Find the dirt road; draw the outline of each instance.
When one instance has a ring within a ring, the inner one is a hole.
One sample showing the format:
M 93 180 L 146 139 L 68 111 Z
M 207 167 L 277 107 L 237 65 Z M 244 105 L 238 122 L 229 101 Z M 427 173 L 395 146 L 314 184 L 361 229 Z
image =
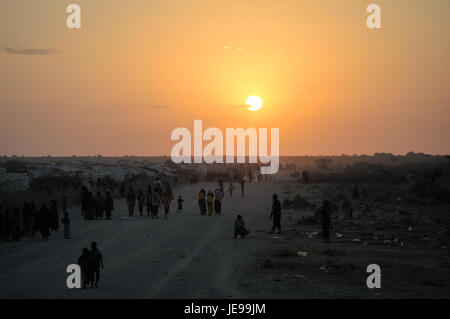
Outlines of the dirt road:
M 0 298 L 54 298 L 107 298 L 111 297 L 124 298 L 229 298 L 248 297 L 240 291 L 239 281 L 245 269 L 252 261 L 249 257 L 260 248 L 252 235 L 244 240 L 233 240 L 233 223 L 237 214 L 242 214 L 251 230 L 259 228 L 270 229 L 268 220 L 271 202 L 271 188 L 266 184 L 249 184 L 246 188 L 246 197 L 242 198 L 237 184 L 232 199 L 227 193 L 223 205 L 223 212 L 221 216 L 200 216 L 197 201 L 197 193 L 200 186 L 182 186 L 175 190 L 177 196 L 182 195 L 185 200 L 183 214 L 176 214 L 176 203 L 172 203 L 171 212 L 168 219 L 164 219 L 160 211 L 158 220 L 145 217 L 136 216 L 128 218 L 124 200 L 115 202 L 116 208 L 113 214 L 113 221 L 82 221 L 78 207 L 70 208 L 72 220 L 72 240 L 64 240 L 62 229 L 51 235 L 49 242 L 44 242 L 39 239 L 26 238 L 19 242 L 0 244 Z M 99 248 L 104 253 L 105 268 L 101 275 L 100 289 L 67 289 L 66 284 L 66 266 L 77 261 L 83 247 L 87 247 L 91 241 L 97 241 Z M 201 184 L 207 189 L 214 189 L 217 184 Z
M 271 182 L 246 184 L 246 197 L 242 198 L 237 184 L 232 199 L 226 193 L 222 216 L 200 216 L 197 201 L 198 188 L 215 189 L 217 184 L 203 184 L 177 187 L 174 192 L 185 199 L 183 214 L 176 214 L 176 203 L 172 204 L 169 219 L 154 219 L 136 216 L 128 219 L 125 201 L 117 201 L 112 221 L 82 221 L 78 207 L 71 208 L 73 240 L 63 240 L 63 230 L 52 234 L 50 241 L 26 238 L 19 242 L 0 244 L 0 298 L 337 298 L 394 298 L 449 297 L 449 283 L 448 268 L 450 261 L 448 249 L 440 244 L 439 239 L 428 239 L 404 225 L 388 227 L 399 215 L 378 209 L 369 214 L 357 213 L 355 221 L 341 221 L 332 229 L 331 244 L 324 244 L 320 237 L 320 224 L 302 224 L 301 218 L 312 213 L 306 209 L 283 209 L 282 218 L 283 235 L 268 234 L 271 226 L 269 219 L 272 193 L 278 192 L 282 199 L 301 193 L 303 197 L 317 205 L 326 193 L 341 191 L 340 187 L 332 184 L 300 185 L 286 179 Z M 77 261 L 83 247 L 87 247 L 91 241 L 97 241 L 105 261 L 99 289 L 67 289 L 66 284 L 66 266 Z M 382 269 L 382 289 L 368 289 L 366 267 L 373 263 L 379 264 Z M 237 214 L 242 214 L 251 233 L 245 240 L 233 239 L 233 224 Z M 429 211 L 418 211 L 409 218 L 420 218 L 431 215 Z M 430 228 L 424 232 L 428 237 L 437 232 Z M 375 227 L 381 220 L 386 227 Z M 299 252 L 306 252 L 307 256 L 298 256 Z

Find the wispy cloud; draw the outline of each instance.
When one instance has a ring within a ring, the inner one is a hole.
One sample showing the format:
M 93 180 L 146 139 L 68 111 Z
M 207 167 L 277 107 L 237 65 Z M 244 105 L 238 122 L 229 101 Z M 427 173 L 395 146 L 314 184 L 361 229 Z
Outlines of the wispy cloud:
M 25 48 L 21 49 L 9 48 L 0 49 L 7 54 L 14 55 L 52 55 L 60 53 L 58 50 L 52 49 L 43 49 Z
M 239 47 L 223 46 L 223 49 L 228 50 L 232 50 L 241 51 L 244 49 L 240 47 Z
M 149 107 L 156 109 L 168 109 L 169 107 L 165 105 L 152 105 Z

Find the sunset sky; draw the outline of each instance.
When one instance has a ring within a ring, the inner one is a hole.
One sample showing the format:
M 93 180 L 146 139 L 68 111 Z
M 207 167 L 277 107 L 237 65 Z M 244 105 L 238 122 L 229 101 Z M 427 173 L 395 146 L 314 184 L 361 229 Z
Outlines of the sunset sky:
M 145 0 L 0 0 L 0 155 L 40 156 L 45 155 L 169 155 L 174 142 L 170 140 L 171 131 L 178 127 L 186 127 L 193 131 L 193 119 L 202 119 L 204 128 L 247 127 L 280 128 L 280 155 L 324 155 L 422 152 L 436 154 L 450 154 L 450 18 L 450 1 L 446 0 L 339 0 L 281 0 L 277 1 L 221 0 L 188 1 L 174 0 L 155 1 Z M 71 3 L 81 5 L 82 29 L 67 29 L 65 8 Z M 372 3 L 381 5 L 381 30 L 372 30 L 366 27 L 366 6 Z M 244 104 L 247 96 L 259 95 L 264 103 L 260 111 L 250 112 Z

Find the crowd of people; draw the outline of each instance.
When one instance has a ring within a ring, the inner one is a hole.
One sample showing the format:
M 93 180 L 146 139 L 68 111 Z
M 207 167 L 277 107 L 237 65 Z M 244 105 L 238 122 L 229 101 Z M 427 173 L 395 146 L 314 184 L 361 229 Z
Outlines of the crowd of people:
M 175 198 L 171 185 L 167 181 L 163 186 L 161 182 L 158 178 L 154 185 L 148 185 L 146 193 L 141 190 L 136 192 L 132 186 L 130 187 L 126 197 L 129 218 L 130 217 L 134 216 L 136 205 L 139 211 L 139 215 L 142 217 L 145 209 L 147 216 L 156 219 L 158 218 L 159 210 L 161 207 L 164 212 L 164 217 L 167 219 L 170 212 L 170 204 Z M 180 195 L 177 200 L 178 205 L 177 212 L 181 213 L 183 209 L 183 200 Z
M 2 241 L 18 241 L 24 237 L 30 237 L 34 238 L 35 234 L 39 232 L 44 240 L 48 240 L 51 233 L 58 231 L 60 227 L 60 222 L 64 227 L 64 238 L 70 239 L 70 221 L 69 216 L 66 210 L 66 198 L 63 197 L 62 202 L 63 218 L 60 220 L 57 202 L 59 202 L 55 199 L 51 200 L 50 203 L 45 202 L 39 207 L 33 202 L 24 202 L 22 206 L 4 207 L 0 201 L 0 237 Z
M 82 216 L 83 216 L 85 220 L 98 220 L 103 219 L 104 215 L 107 220 L 110 220 L 112 217 L 112 212 L 114 209 L 114 201 L 112 196 L 108 190 L 104 196 L 99 190 L 94 197 L 92 192 L 88 190 L 86 186 L 83 186 L 81 192 L 80 199 Z

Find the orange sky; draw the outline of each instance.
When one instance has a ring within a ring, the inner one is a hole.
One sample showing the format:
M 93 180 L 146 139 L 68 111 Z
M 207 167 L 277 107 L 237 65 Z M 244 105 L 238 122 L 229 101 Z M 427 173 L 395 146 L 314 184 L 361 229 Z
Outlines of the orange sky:
M 394 1 L 328 0 L 301 1 L 211 0 L 207 1 L 87 0 L 61 1 L 57 0 L 1 0 L 0 6 L 0 155 L 168 155 L 174 142 L 170 140 L 170 132 L 177 127 L 193 128 L 193 119 L 202 119 L 204 127 L 253 127 L 280 127 L 280 155 L 332 155 L 382 152 L 403 153 L 410 151 L 445 154 L 450 153 L 450 89 L 449 1 L 398 0 Z M 74 30 L 67 29 L 65 7 L 71 3 L 80 4 L 82 11 L 82 29 Z M 382 11 L 382 29 L 373 31 L 366 27 L 366 6 L 378 2 Z M 249 95 L 259 95 L 265 103 L 259 112 L 250 112 L 243 104 Z M 13 54 L 5 48 L 48 50 L 48 54 Z

